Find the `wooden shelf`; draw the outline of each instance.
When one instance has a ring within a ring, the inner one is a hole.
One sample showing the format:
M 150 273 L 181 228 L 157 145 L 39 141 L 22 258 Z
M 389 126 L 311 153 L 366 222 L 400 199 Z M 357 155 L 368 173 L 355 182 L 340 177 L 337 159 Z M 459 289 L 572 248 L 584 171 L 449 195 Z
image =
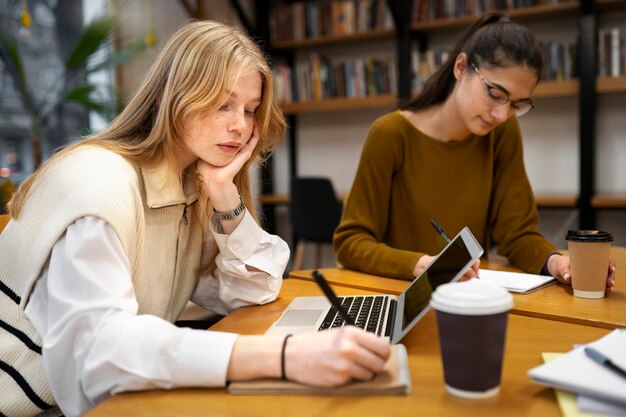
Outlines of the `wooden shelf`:
M 593 197 L 591 201 L 591 206 L 595 208 L 626 208 L 626 192 L 621 194 L 600 194 Z
M 556 195 L 552 194 L 548 196 L 537 196 L 536 200 L 538 207 L 575 207 L 577 202 L 577 196 L 573 195 Z M 287 194 L 264 194 L 259 196 L 258 200 L 260 204 L 269 205 L 287 205 L 290 201 L 290 196 Z M 622 200 L 626 205 L 626 196 L 625 195 Z M 344 196 L 337 196 L 341 200 Z
M 320 112 L 373 109 L 391 107 L 397 104 L 397 98 L 392 95 L 381 95 L 354 99 L 339 98 L 310 102 L 283 103 L 281 106 L 285 114 L 296 114 Z M 539 83 L 532 96 L 534 98 L 544 98 L 577 96 L 579 89 L 579 80 L 575 79 L 573 80 L 555 81 L 543 81 Z M 605 93 L 626 92 L 626 76 L 616 77 L 601 77 L 597 79 L 597 93 Z
M 570 194 L 556 194 L 552 193 L 548 195 L 536 195 L 536 203 L 539 208 L 572 208 L 576 207 L 578 200 L 578 196 Z
M 551 5 L 545 5 L 530 7 L 503 10 L 510 18 L 519 21 L 528 19 L 562 17 L 569 14 L 573 15 L 579 10 L 579 4 L 576 0 L 571 2 Z M 453 28 L 466 27 L 473 23 L 478 18 L 477 14 L 454 18 L 447 18 L 430 21 L 425 21 L 413 22 L 411 25 L 411 30 L 416 31 L 435 31 Z
M 596 0 L 596 3 L 599 10 L 604 13 L 605 12 L 622 10 L 626 10 L 626 2 L 623 0 Z
M 533 93 L 532 97 L 552 97 L 575 96 L 577 95 L 580 87 L 580 82 L 576 79 L 571 80 L 557 81 L 541 81 Z M 626 76 L 621 76 L 619 77 L 598 77 L 596 81 L 596 90 L 598 94 L 626 92 Z
M 259 203 L 265 205 L 285 205 L 289 204 L 290 200 L 290 196 L 286 194 L 261 194 L 258 199 Z
M 395 33 L 395 29 L 381 29 L 364 32 L 356 32 L 352 34 L 332 36 L 323 36 L 312 38 L 308 38 L 296 40 L 285 40 L 277 41 L 272 43 L 272 48 L 278 50 L 287 50 L 316 47 L 322 45 L 328 45 L 341 43 L 358 42 L 367 41 L 377 39 L 383 39 L 392 38 Z
M 540 81 L 532 95 L 533 98 L 542 98 L 572 96 L 576 96 L 579 91 L 579 80 L 552 81 Z
M 285 114 L 295 114 L 320 112 L 341 111 L 351 110 L 378 109 L 395 106 L 397 103 L 397 98 L 393 95 L 378 95 L 352 99 L 338 98 L 309 102 L 285 103 L 281 104 L 281 108 Z
M 288 205 L 290 202 L 290 195 L 286 194 L 263 194 L 258 197 L 259 204 L 272 205 Z M 337 195 L 338 202 L 343 203 L 343 200 L 346 196 L 346 194 Z
M 596 91 L 599 93 L 603 93 L 626 92 L 626 76 L 621 76 L 619 77 L 601 77 L 597 78 L 596 83 Z
M 536 196 L 537 205 L 541 208 L 573 208 L 577 206 L 578 197 L 574 195 L 560 195 L 556 195 Z M 594 208 L 616 208 L 621 209 L 626 208 L 626 193 L 615 193 L 613 194 L 599 194 L 591 198 L 591 206 Z

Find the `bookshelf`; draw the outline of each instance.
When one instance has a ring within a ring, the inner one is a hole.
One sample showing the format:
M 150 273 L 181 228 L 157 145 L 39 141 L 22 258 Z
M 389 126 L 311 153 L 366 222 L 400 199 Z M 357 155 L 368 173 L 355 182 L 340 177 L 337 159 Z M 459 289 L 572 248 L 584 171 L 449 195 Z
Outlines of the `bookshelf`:
M 505 10 L 511 19 L 524 24 L 566 17 L 578 23 L 576 31 L 579 44 L 578 78 L 559 81 L 542 81 L 535 90 L 532 98 L 576 98 L 579 103 L 577 122 L 579 156 L 579 194 L 551 193 L 547 195 L 537 194 L 536 199 L 540 208 L 569 208 L 578 210 L 581 228 L 595 228 L 595 212 L 599 209 L 626 209 L 626 195 L 608 193 L 596 195 L 595 157 L 596 153 L 596 100 L 598 95 L 626 93 L 626 76 L 612 77 L 597 77 L 597 20 L 599 14 L 626 9 L 626 2 L 617 0 L 572 0 L 559 3 Z M 450 31 L 460 32 L 476 19 L 475 15 L 450 18 L 442 18 L 430 21 L 413 21 L 412 0 L 386 0 L 394 19 L 395 29 L 380 29 L 337 36 L 330 35 L 294 40 L 280 40 L 271 43 L 271 52 L 293 57 L 294 52 L 316 48 L 349 46 L 355 43 L 366 43 L 373 40 L 385 40 L 396 49 L 398 93 L 352 99 L 334 98 L 312 101 L 284 103 L 282 107 L 290 122 L 290 173 L 295 176 L 298 172 L 296 157 L 297 138 L 296 133 L 298 117 L 309 114 L 357 111 L 367 109 L 392 109 L 399 99 L 405 99 L 410 94 L 411 66 L 410 47 L 415 40 L 422 46 L 428 45 L 429 35 Z M 260 197 L 261 204 L 272 206 L 290 203 L 288 195 L 274 195 L 270 193 Z

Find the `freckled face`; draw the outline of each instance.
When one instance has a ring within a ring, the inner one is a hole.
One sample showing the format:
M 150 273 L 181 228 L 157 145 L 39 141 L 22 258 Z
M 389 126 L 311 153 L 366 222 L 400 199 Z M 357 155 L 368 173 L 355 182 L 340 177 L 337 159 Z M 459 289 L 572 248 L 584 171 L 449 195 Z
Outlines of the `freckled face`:
M 511 103 L 500 104 L 491 97 L 484 83 L 475 71 L 470 71 L 465 73 L 458 92 L 457 106 L 460 117 L 467 128 L 471 133 L 481 136 L 486 134 L 515 114 L 515 109 Z M 490 85 L 495 85 L 501 87 L 508 92 L 510 100 L 514 103 L 519 100 L 529 98 L 537 83 L 536 73 L 531 69 L 525 66 L 500 67 L 488 68 L 484 66 L 479 70 L 488 81 Z
M 219 167 L 229 165 L 241 149 L 250 139 L 255 125 L 256 111 L 261 101 L 262 81 L 259 73 L 255 71 L 249 73 L 241 75 L 234 84 L 226 87 L 227 100 L 216 112 L 206 115 L 199 115 L 188 123 L 183 140 L 189 150 L 185 163 L 185 167 L 200 158 L 211 165 Z

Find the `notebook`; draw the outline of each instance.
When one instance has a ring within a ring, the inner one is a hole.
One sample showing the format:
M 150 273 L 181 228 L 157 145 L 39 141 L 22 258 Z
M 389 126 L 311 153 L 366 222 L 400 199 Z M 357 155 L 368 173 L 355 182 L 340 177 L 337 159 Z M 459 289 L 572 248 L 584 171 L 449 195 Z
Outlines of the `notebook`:
M 355 381 L 339 387 L 317 387 L 309 386 L 290 381 L 270 379 L 229 383 L 228 392 L 232 394 L 262 394 L 273 395 L 277 394 L 306 395 L 349 396 L 394 395 L 406 395 L 410 393 L 412 387 L 407 352 L 403 344 L 392 345 L 391 353 L 386 363 L 383 370 L 372 379 L 367 381 Z
M 553 360 L 528 371 L 528 375 L 536 382 L 546 385 L 614 403 L 626 407 L 626 378 L 610 369 L 595 362 L 584 354 L 584 346 L 580 346 L 565 354 Z M 588 344 L 608 356 L 620 366 L 626 368 L 626 329 L 617 329 L 599 339 Z
M 382 321 L 377 324 L 374 332 L 389 339 L 392 344 L 398 343 L 402 338 L 430 309 L 429 303 L 432 292 L 441 284 L 457 281 L 470 266 L 483 254 L 483 249 L 466 226 L 457 234 L 424 270 L 399 296 L 389 295 L 340 297 L 344 305 L 353 310 L 358 325 L 371 331 L 368 317 L 361 319 L 359 313 L 366 301 L 354 307 L 356 300 L 370 299 L 375 304 L 378 297 L 381 301 L 380 309 Z M 319 331 L 323 323 L 329 320 L 328 315 L 334 313 L 328 300 L 324 296 L 314 297 L 295 297 L 277 321 L 269 328 L 266 334 L 295 334 L 310 331 Z M 342 325 L 344 320 L 333 318 L 333 325 Z
M 501 287 L 513 293 L 517 293 L 526 294 L 548 286 L 556 282 L 555 277 L 544 275 L 539 275 L 517 272 L 504 271 L 496 270 L 480 269 L 479 274 L 480 279 Z

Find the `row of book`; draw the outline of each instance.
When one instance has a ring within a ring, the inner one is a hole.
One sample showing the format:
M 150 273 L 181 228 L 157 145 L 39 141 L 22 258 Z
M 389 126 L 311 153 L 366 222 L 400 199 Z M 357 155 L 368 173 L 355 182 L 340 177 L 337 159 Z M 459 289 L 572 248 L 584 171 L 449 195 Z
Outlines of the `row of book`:
M 597 75 L 603 77 L 620 77 L 626 75 L 626 37 L 622 29 L 614 27 L 600 29 L 598 36 L 598 58 Z M 578 76 L 577 67 L 577 54 L 578 50 L 576 42 L 563 42 L 547 41 L 542 43 L 544 59 L 544 71 L 542 75 L 542 80 L 553 81 L 558 81 L 574 79 Z M 448 58 L 448 51 L 443 48 L 436 48 L 421 52 L 414 48 L 412 54 L 413 81 L 412 92 L 420 91 L 426 81 Z
M 413 15 L 412 20 L 415 22 L 467 16 L 478 15 L 491 10 L 500 10 L 504 11 L 508 10 L 546 5 L 551 5 L 571 2 L 574 0 L 414 0 L 413 7 Z
M 296 64 L 295 68 L 282 64 L 278 64 L 273 68 L 274 76 L 275 94 L 280 103 L 284 103 L 317 101 L 335 98 L 343 98 L 350 99 L 389 94 L 397 95 L 397 74 L 395 61 L 380 60 L 372 57 L 360 59 L 333 62 L 313 51 L 309 60 Z
M 279 101 L 284 103 L 316 101 L 334 98 L 357 98 L 385 94 L 397 94 L 397 77 L 396 62 L 392 60 L 381 60 L 370 57 L 359 59 L 334 62 L 316 52 L 311 52 L 308 59 L 291 67 L 280 63 L 274 66 L 275 93 Z M 557 81 L 568 80 L 576 77 L 576 45 L 572 43 L 548 41 L 543 43 L 545 60 L 542 79 Z M 411 91 L 415 93 L 420 92 L 427 80 L 449 59 L 449 50 L 439 47 L 420 52 L 417 47 L 412 49 L 412 82 Z M 624 63 L 624 54 L 622 53 L 620 62 Z
M 270 35 L 272 41 L 299 40 L 324 36 L 340 36 L 380 29 L 390 29 L 394 27 L 391 13 L 386 0 L 349 0 L 317 1 L 310 0 L 290 3 L 280 3 L 272 10 L 270 18 Z
M 542 80 L 557 81 L 569 80 L 577 77 L 576 66 L 576 43 L 547 41 L 542 43 L 544 58 L 544 64 Z M 420 92 L 426 82 L 449 58 L 449 51 L 444 48 L 434 48 L 421 52 L 416 48 L 412 48 L 412 72 L 413 76 L 412 85 L 412 92 Z

